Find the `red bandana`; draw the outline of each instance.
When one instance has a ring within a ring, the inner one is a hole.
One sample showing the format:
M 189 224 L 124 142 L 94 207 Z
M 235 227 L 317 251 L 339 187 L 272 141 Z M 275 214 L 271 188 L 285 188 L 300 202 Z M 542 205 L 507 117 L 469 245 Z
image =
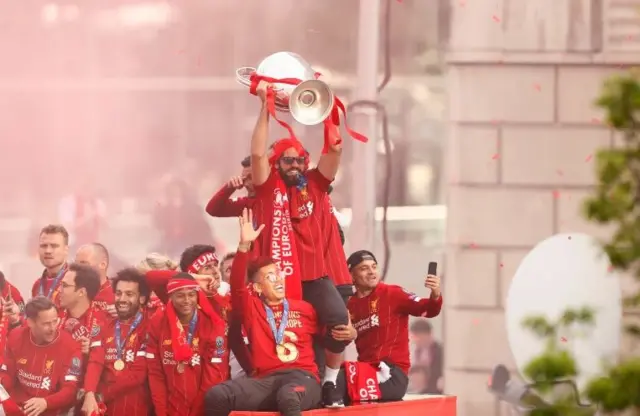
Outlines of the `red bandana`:
M 207 252 L 202 254 L 187 268 L 187 272 L 193 274 L 198 274 L 200 269 L 204 267 L 211 262 L 215 262 L 215 264 L 219 264 L 219 260 L 215 253 L 211 252 Z

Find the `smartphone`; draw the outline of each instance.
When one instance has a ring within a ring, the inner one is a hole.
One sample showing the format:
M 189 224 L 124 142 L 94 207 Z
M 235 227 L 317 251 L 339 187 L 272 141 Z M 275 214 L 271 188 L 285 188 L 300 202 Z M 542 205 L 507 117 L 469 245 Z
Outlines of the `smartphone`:
M 429 262 L 428 267 L 428 275 L 432 275 L 436 276 L 437 274 L 437 263 L 435 262 Z

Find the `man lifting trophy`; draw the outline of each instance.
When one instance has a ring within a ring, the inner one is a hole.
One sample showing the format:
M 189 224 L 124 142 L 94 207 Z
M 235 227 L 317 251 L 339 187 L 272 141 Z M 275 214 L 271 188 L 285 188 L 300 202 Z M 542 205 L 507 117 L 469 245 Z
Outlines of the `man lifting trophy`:
M 236 72 L 238 81 L 250 88 L 250 92 L 261 99 L 262 106 L 251 140 L 251 166 L 255 192 L 253 211 L 253 226 L 264 225 L 264 230 L 252 244 L 248 272 L 251 277 L 266 264 L 275 264 L 278 272 L 273 277 L 288 299 L 303 299 L 313 306 L 321 330 L 315 350 L 320 374 L 324 374 L 322 392 L 324 405 L 330 407 L 342 407 L 342 397 L 335 387 L 344 349 L 355 337 L 347 312 L 345 299 L 336 287 L 346 285 L 351 289 L 352 284 L 328 191 L 338 171 L 342 152 L 342 142 L 339 131 L 340 112 L 345 113 L 345 107 L 328 86 L 301 56 L 288 52 L 278 52 L 266 58 L 255 68 L 241 68 Z M 316 168 L 309 169 L 309 154 L 297 138 L 291 126 L 277 117 L 277 111 L 289 111 L 295 120 L 306 125 L 324 124 L 324 147 Z M 289 131 L 289 137 L 278 140 L 268 148 L 268 125 L 270 116 Z M 345 126 L 349 135 L 358 141 L 367 142 L 367 138 Z M 281 357 L 294 366 L 299 358 L 293 353 Z M 282 343 L 287 344 L 285 328 Z M 282 325 L 288 325 L 282 313 Z

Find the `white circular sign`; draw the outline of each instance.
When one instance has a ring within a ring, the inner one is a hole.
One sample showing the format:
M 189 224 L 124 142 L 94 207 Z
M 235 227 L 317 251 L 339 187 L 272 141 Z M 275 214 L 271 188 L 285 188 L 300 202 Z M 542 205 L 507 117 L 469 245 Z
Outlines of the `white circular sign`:
M 510 285 L 505 311 L 508 340 L 520 373 L 532 359 L 544 351 L 545 341 L 539 339 L 528 329 L 523 328 L 522 323 L 525 318 L 535 315 L 541 315 L 554 322 L 569 308 L 591 307 L 595 312 L 595 324 L 591 329 L 573 328 L 566 334 L 561 334 L 559 342 L 573 353 L 579 370 L 578 385 L 582 388 L 586 381 L 603 371 L 605 364 L 614 362 L 618 353 L 621 335 L 622 305 L 620 282 L 617 274 L 609 271 L 609 262 L 598 241 L 589 235 L 581 234 L 558 234 L 539 243 L 522 261 Z

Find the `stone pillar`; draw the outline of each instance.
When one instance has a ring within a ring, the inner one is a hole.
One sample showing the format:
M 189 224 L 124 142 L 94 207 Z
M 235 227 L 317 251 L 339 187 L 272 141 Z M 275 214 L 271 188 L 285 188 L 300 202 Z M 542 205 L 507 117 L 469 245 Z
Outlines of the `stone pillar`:
M 616 19 L 640 19 L 640 1 L 621 3 L 608 0 L 534 1 L 510 0 L 485 1 L 451 0 L 452 15 L 448 73 L 450 102 L 450 130 L 447 153 L 448 175 L 447 273 L 445 284 L 446 301 L 444 335 L 446 392 L 459 397 L 459 416 L 508 415 L 487 391 L 487 381 L 493 366 L 501 362 L 514 370 L 514 363 L 507 341 L 503 307 L 510 281 L 523 257 L 535 244 L 556 233 L 581 231 L 595 236 L 605 236 L 607 231 L 587 223 L 580 214 L 581 202 L 594 182 L 593 155 L 598 148 L 614 145 L 613 133 L 601 123 L 601 114 L 593 105 L 603 80 L 627 63 L 640 60 L 640 40 L 617 30 Z

